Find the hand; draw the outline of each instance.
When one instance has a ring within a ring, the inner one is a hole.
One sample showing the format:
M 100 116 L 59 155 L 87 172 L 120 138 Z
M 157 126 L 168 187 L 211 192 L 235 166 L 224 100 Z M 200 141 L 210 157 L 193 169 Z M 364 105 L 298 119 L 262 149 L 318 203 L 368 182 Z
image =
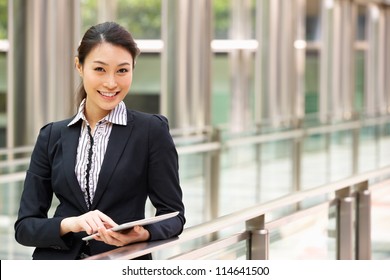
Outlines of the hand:
M 99 228 L 109 229 L 117 225 L 110 217 L 98 210 L 94 210 L 79 216 L 66 218 L 62 220 L 61 225 L 61 231 L 60 229 L 61 236 L 69 232 L 79 232 L 84 231 L 89 235 L 97 232 Z
M 98 235 L 95 235 L 94 238 L 96 240 L 105 242 L 107 244 L 117 246 L 123 246 L 132 243 L 144 241 L 148 240 L 150 237 L 150 233 L 146 229 L 141 226 L 136 226 L 131 229 L 123 231 L 115 232 L 110 230 L 105 227 L 98 228 Z

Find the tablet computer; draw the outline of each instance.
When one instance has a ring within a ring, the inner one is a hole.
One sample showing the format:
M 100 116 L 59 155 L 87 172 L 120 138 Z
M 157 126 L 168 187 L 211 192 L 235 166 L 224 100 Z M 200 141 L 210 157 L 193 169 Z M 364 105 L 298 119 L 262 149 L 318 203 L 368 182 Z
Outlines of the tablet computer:
M 112 231 L 119 231 L 129 229 L 137 225 L 141 226 L 151 224 L 168 219 L 177 216 L 179 213 L 179 211 L 175 212 L 174 212 L 157 216 L 143 219 L 126 223 L 111 228 Z M 97 233 L 90 235 L 83 238 L 81 239 L 85 241 L 92 240 L 94 235 L 97 235 Z

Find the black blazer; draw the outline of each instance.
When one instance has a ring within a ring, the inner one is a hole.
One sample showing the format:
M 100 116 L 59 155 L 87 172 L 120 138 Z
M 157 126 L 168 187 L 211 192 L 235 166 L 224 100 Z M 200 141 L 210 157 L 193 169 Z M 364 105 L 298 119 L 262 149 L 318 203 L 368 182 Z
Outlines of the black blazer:
M 114 125 L 110 137 L 101 170 L 91 210 L 97 209 L 108 215 L 118 224 L 144 218 L 145 204 L 148 195 L 156 210 L 156 215 L 179 211 L 178 216 L 146 227 L 150 233 L 150 240 L 164 239 L 179 235 L 182 231 L 185 221 L 181 189 L 179 184 L 177 152 L 168 128 L 168 122 L 165 117 L 128 110 L 128 119 L 127 126 Z M 33 254 L 33 259 L 76 259 L 83 243 L 81 239 L 86 233 L 70 233 L 60 237 L 60 224 L 63 218 L 80 215 L 88 211 L 86 203 L 75 173 L 76 155 L 82 120 L 71 126 L 67 126 L 71 119 L 67 120 L 51 123 L 41 129 L 31 157 L 30 165 L 27 171 L 17 220 L 15 224 L 15 238 L 21 245 L 37 247 Z M 111 250 L 117 247 L 93 240 L 89 242 L 92 255 Z M 47 216 L 52 203 L 53 194 L 58 198 L 59 203 L 52 218 Z

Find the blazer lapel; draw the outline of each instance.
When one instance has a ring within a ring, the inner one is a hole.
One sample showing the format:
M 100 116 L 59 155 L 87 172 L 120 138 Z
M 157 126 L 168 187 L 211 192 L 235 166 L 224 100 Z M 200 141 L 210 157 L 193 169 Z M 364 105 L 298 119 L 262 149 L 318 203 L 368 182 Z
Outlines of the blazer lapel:
M 127 144 L 133 128 L 134 122 L 133 124 L 131 112 L 127 111 L 128 117 L 128 121 L 127 126 L 117 125 L 114 124 L 111 133 L 107 148 L 102 165 L 95 194 L 91 208 L 94 209 L 101 198 L 107 187 L 111 177 L 116 167 L 119 160 L 122 155 Z
M 79 137 L 81 128 L 81 121 L 71 126 L 62 128 L 61 135 L 62 140 L 63 156 L 63 169 L 65 173 L 68 184 L 81 208 L 84 212 L 88 212 L 88 208 L 84 199 L 84 195 L 81 190 L 79 183 L 75 174 L 75 166 L 77 154 L 77 150 Z

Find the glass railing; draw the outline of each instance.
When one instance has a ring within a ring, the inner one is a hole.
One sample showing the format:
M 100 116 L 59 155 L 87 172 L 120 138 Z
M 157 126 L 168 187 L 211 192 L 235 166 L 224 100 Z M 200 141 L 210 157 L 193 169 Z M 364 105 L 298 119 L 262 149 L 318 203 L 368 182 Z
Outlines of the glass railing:
M 383 187 L 377 189 L 373 189 L 372 196 L 372 209 L 371 216 L 372 230 L 371 235 L 372 243 L 372 258 L 380 260 L 383 259 L 390 259 L 390 239 L 388 233 L 390 229 L 390 190 L 389 183 Z
M 255 128 L 239 134 L 230 132 L 223 128 L 211 128 L 187 130 L 173 130 L 172 133 L 179 153 L 180 175 L 187 220 L 186 229 L 214 220 L 219 217 L 238 212 L 245 208 L 265 203 L 293 193 L 309 190 L 366 172 L 370 172 L 390 165 L 390 117 L 382 117 L 321 126 L 315 122 L 307 122 L 304 128 L 291 129 L 283 128 Z M 11 245 L 0 248 L 0 257 L 7 259 L 30 259 L 32 249 L 15 244 L 13 236 L 13 223 L 16 218 L 20 194 L 32 147 L 19 147 L 12 149 L 0 149 L 0 238 Z M 277 219 L 296 211 L 296 205 L 272 212 L 272 218 Z M 327 202 L 323 196 L 300 202 L 300 208 Z M 331 241 L 327 253 L 322 247 L 321 254 L 325 259 L 334 257 Z M 277 238 L 279 229 L 270 233 L 272 242 L 285 242 Z M 145 216 L 152 216 L 154 212 L 151 204 Z M 322 230 L 327 226 L 332 227 L 330 222 L 323 221 Z M 310 223 L 297 223 L 296 227 L 307 225 L 310 231 Z M 373 213 L 376 213 L 377 206 L 373 204 Z M 378 210 L 381 217 L 385 211 Z M 243 228 L 233 228 L 238 231 Z M 373 253 L 373 256 L 382 255 Z
M 381 192 L 390 193 L 390 166 L 378 170 L 359 174 L 333 183 L 307 190 L 302 190 L 268 202 L 244 208 L 239 211 L 220 217 L 205 223 L 187 228 L 179 237 L 166 240 L 147 242 L 125 246 L 99 255 L 93 256 L 87 259 L 130 259 L 152 252 L 154 259 L 242 259 L 299 260 L 303 259 L 332 260 L 390 259 L 390 253 L 387 249 L 390 244 L 390 238 L 386 237 L 386 230 L 382 235 L 382 242 L 377 244 L 378 236 L 374 236 L 378 229 L 383 230 L 388 226 L 387 217 L 377 215 L 373 209 L 373 204 L 378 204 L 377 195 Z M 307 207 L 301 207 L 306 200 L 312 200 L 319 197 L 325 197 L 322 201 Z M 282 215 L 281 211 L 287 208 L 291 208 Z M 371 249 L 382 246 L 381 251 Z M 371 217 L 378 220 L 371 224 Z M 273 213 L 279 212 L 276 219 Z M 292 205 L 296 210 L 291 210 Z M 386 207 L 390 206 L 385 202 Z

